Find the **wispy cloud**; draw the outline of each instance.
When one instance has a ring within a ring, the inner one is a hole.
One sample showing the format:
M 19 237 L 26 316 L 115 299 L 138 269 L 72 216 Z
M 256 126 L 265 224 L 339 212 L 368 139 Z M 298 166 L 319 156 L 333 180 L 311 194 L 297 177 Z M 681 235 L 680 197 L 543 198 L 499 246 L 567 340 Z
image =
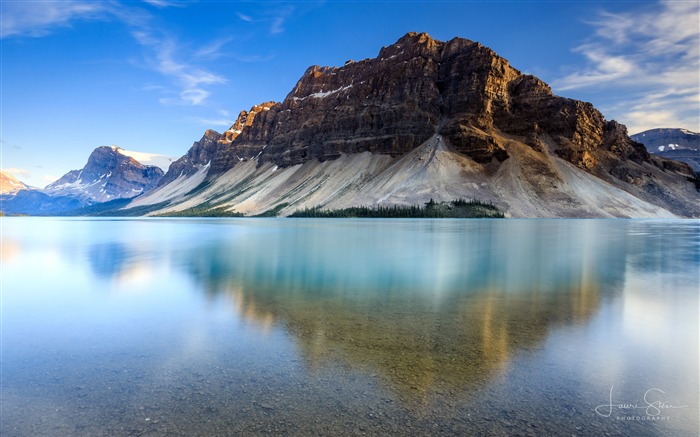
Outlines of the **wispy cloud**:
M 220 38 L 213 41 L 205 45 L 194 52 L 193 54 L 194 58 L 211 61 L 216 60 L 223 56 L 222 48 L 226 45 L 234 40 L 234 37 L 228 36 L 229 37 Z
M 211 93 L 204 87 L 208 85 L 227 83 L 225 78 L 206 69 L 178 59 L 178 54 L 183 50 L 178 45 L 173 37 L 166 34 L 156 34 L 147 28 L 141 28 L 132 32 L 132 36 L 143 46 L 150 50 L 147 60 L 148 66 L 173 81 L 179 88 L 176 98 L 168 97 L 159 99 L 164 104 L 179 104 L 202 105 Z
M 96 2 L 76 0 L 67 0 L 56 2 L 26 0 L 22 2 L 1 2 L 0 8 L 2 12 L 0 20 L 0 39 L 12 36 L 22 36 L 37 37 L 46 35 L 56 28 L 70 26 L 75 20 L 103 20 L 109 17 L 113 5 L 109 2 Z
M 209 86 L 226 83 L 225 78 L 209 70 L 204 64 L 221 56 L 221 50 L 230 38 L 216 40 L 195 51 L 185 49 L 186 45 L 178 43 L 177 38 L 166 30 L 157 26 L 153 16 L 145 9 L 130 2 L 106 1 L 101 2 L 77 0 L 47 1 L 38 1 L 29 0 L 21 2 L 2 2 L 2 31 L 0 37 L 24 36 L 39 37 L 47 35 L 57 28 L 66 27 L 79 20 L 95 20 L 116 21 L 125 24 L 134 40 L 147 50 L 144 55 L 146 65 L 169 80 L 170 86 L 165 86 L 164 92 L 169 95 L 159 100 L 164 104 L 202 105 L 210 95 Z M 185 1 L 144 0 L 142 4 L 146 4 L 160 8 L 186 5 Z
M 252 22 L 254 21 L 252 17 L 248 15 L 243 14 L 239 12 L 239 13 L 236 14 L 240 20 L 247 22 Z
M 292 16 L 295 11 L 295 7 L 290 5 L 280 7 L 268 8 L 255 14 L 250 15 L 239 12 L 236 13 L 237 17 L 242 21 L 253 24 L 259 24 L 266 27 L 269 34 L 276 35 L 283 33 L 287 22 Z
M 217 127 L 223 127 L 227 129 L 233 124 L 233 120 L 225 118 L 209 118 L 199 117 L 195 118 L 192 118 L 188 120 L 197 124 L 208 128 Z
M 145 3 L 158 8 L 174 7 L 183 5 L 183 1 L 171 0 L 141 0 Z
M 187 44 L 180 43 L 176 37 L 166 29 L 154 25 L 154 21 L 151 16 L 133 8 L 120 8 L 121 15 L 120 19 L 129 25 L 132 36 L 138 44 L 145 48 L 143 63 L 149 68 L 167 78 L 172 86 L 158 85 L 146 85 L 151 90 L 155 90 L 159 87 L 166 96 L 159 99 L 160 103 L 166 105 L 203 105 L 211 94 L 208 86 L 226 83 L 226 79 L 207 68 L 204 63 L 215 59 L 220 55 L 220 51 L 226 43 L 226 39 L 217 40 L 206 45 L 198 51 L 187 49 Z M 177 2 L 179 6 L 185 2 Z M 197 52 L 201 52 L 198 57 Z
M 269 61 L 274 58 L 275 55 L 272 53 L 265 55 L 243 55 L 232 53 L 231 57 L 237 61 L 247 63 L 254 63 L 265 62 Z
M 700 129 L 700 115 L 698 109 L 700 96 L 700 2 L 686 2 L 662 1 L 650 9 L 624 13 L 601 12 L 598 19 L 589 23 L 594 29 L 594 35 L 590 40 L 574 49 L 585 56 L 587 63 L 585 68 L 554 81 L 552 85 L 556 91 L 592 88 L 625 90 L 630 97 L 625 98 L 607 108 L 617 118 L 627 124 L 631 133 L 655 127 L 685 127 L 695 130 Z
M 31 173 L 29 170 L 21 168 L 5 168 L 1 170 L 2 172 L 7 173 L 13 176 L 18 179 L 28 178 L 31 177 Z
M 576 52 L 582 53 L 593 67 L 587 69 L 582 71 L 573 73 L 555 82 L 555 86 L 561 90 L 567 90 L 603 84 L 607 84 L 612 81 L 626 77 L 634 73 L 636 66 L 634 61 L 622 55 L 613 55 L 595 44 L 586 44 L 575 49 Z
M 294 6 L 289 6 L 276 10 L 272 15 L 270 29 L 270 33 L 274 35 L 277 34 L 283 33 L 285 29 L 285 24 L 287 20 L 292 14 L 294 10 Z

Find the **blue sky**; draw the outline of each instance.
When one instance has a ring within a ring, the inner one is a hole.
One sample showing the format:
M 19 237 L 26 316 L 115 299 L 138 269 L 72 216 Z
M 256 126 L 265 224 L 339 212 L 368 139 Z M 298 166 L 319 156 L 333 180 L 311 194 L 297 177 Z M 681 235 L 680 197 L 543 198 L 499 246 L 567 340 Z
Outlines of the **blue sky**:
M 679 127 L 700 131 L 700 3 L 696 1 L 545 2 L 541 1 L 359 2 L 340 1 L 268 2 L 196 1 L 98 1 L 70 0 L 60 1 L 2 0 L 0 43 L 2 51 L 1 167 L 30 185 L 42 187 L 71 169 L 82 168 L 94 147 L 113 144 L 129 150 L 181 157 L 206 129 L 226 130 L 240 111 L 267 100 L 282 101 L 309 65 L 342 65 L 346 60 L 375 57 L 381 47 L 393 43 L 408 31 L 426 32 L 436 39 L 447 40 L 457 36 L 477 41 L 493 49 L 522 72 L 536 75 L 553 87 L 555 94 L 592 102 L 608 118 L 627 124 L 631 133 L 655 127 Z

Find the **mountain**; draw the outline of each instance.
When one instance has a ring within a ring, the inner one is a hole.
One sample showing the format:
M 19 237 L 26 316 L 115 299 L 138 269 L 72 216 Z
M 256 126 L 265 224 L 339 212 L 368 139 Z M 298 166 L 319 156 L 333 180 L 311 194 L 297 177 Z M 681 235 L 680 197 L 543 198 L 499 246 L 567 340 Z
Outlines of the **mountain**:
M 145 166 L 132 157 L 123 153 L 121 148 L 114 146 L 103 146 L 97 148 L 91 153 L 85 166 L 79 170 L 73 170 L 67 173 L 59 179 L 45 187 L 45 193 L 54 196 L 69 196 L 77 198 L 88 204 L 103 202 L 121 198 L 132 198 L 155 187 L 164 174 L 163 170 L 156 166 Z
M 4 172 L 0 172 L 0 211 L 4 214 L 35 214 L 46 215 L 69 209 L 73 209 L 82 207 L 83 203 L 77 199 L 65 196 L 51 196 L 45 193 L 41 190 L 27 185 L 18 180 L 13 176 Z
M 671 128 L 662 128 L 660 129 L 652 129 L 630 136 L 631 139 L 644 145 L 649 152 L 661 156 L 678 161 L 688 163 L 696 172 L 700 172 L 700 133 L 693 132 L 685 129 Z
M 65 213 L 99 203 L 121 199 L 133 198 L 155 187 L 164 174 L 163 170 L 156 166 L 143 165 L 131 156 L 139 152 L 129 152 L 115 146 L 103 146 L 97 148 L 91 153 L 85 166 L 80 170 L 72 170 L 42 190 L 24 186 L 5 192 L 6 185 L 18 187 L 16 179 L 13 181 L 2 174 L 3 192 L 0 196 L 2 213 L 11 214 L 50 215 Z M 152 158 L 161 156 L 150 154 L 139 154 Z
M 17 214 L 40 215 L 52 215 L 61 213 L 65 211 L 75 210 L 84 207 L 86 204 L 78 198 L 67 196 L 54 196 L 46 194 L 42 189 L 31 188 L 16 191 L 11 194 L 6 194 L 0 195 L 0 212 L 8 215 Z
M 237 119 L 229 129 L 222 134 L 212 130 L 207 130 L 199 141 L 195 142 L 189 150 L 186 155 L 175 161 L 167 173 L 158 184 L 160 186 L 167 184 L 178 178 L 186 178 L 204 170 L 208 170 L 212 160 L 236 139 L 242 132 L 244 128 L 251 126 L 256 116 L 261 112 L 266 111 L 275 105 L 275 102 L 267 102 L 260 105 L 253 106 L 250 111 L 241 111 Z M 240 161 L 244 159 L 236 156 L 234 151 L 234 157 Z
M 29 187 L 21 182 L 9 173 L 4 172 L 0 172 L 0 195 L 10 194 L 23 189 L 27 189 Z
M 231 129 L 223 134 L 211 130 L 171 167 L 157 188 L 130 203 L 129 207 L 152 214 L 210 210 L 257 214 L 272 211 L 286 216 L 298 209 L 316 207 L 335 209 L 363 205 L 401 205 L 466 198 L 493 203 L 511 217 L 667 217 L 700 215 L 700 197 L 691 180 L 695 175 L 689 166 L 650 154 L 643 145 L 631 140 L 624 125 L 607 120 L 591 104 L 554 95 L 549 86 L 534 76 L 522 74 L 492 50 L 475 42 L 458 37 L 443 43 L 424 33 L 408 33 L 391 46 L 383 47 L 376 58 L 347 62 L 341 67 L 309 67 L 283 102 L 260 105 L 241 115 Z

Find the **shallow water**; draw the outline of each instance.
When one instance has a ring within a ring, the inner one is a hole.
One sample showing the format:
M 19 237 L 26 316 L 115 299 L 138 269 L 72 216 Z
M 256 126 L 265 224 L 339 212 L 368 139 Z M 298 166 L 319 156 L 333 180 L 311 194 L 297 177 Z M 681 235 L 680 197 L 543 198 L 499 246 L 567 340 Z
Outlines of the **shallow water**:
M 105 219 L 4 218 L 2 248 L 2 365 L 0 429 L 2 436 L 354 435 L 699 435 L 698 400 L 700 222 L 696 221 L 597 220 L 509 220 Z

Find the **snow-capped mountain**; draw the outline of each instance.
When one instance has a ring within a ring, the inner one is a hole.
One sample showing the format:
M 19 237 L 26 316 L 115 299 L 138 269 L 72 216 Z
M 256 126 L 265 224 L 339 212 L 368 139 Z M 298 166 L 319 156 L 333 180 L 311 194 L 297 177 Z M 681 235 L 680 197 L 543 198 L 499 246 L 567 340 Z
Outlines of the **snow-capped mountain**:
M 61 195 L 79 198 L 89 204 L 108 201 L 123 198 L 131 198 L 141 194 L 153 188 L 164 175 L 163 170 L 156 166 L 148 166 L 141 163 L 117 146 L 103 146 L 95 149 L 91 154 L 85 166 L 79 170 L 72 170 L 56 181 L 45 187 L 44 192 L 53 196 Z
M 649 130 L 630 136 L 631 139 L 644 145 L 650 153 L 678 161 L 688 163 L 696 172 L 700 172 L 700 133 L 693 132 L 686 129 L 674 128 L 661 128 Z
M 40 189 L 29 186 L 18 180 L 10 174 L 5 172 L 0 172 L 0 212 L 7 215 L 18 214 L 32 214 L 47 215 L 62 211 L 80 208 L 85 206 L 84 202 L 72 197 L 64 196 L 50 196 Z
M 85 166 L 79 170 L 72 170 L 43 189 L 28 187 L 7 173 L 0 173 L 1 188 L 0 197 L 0 210 L 6 214 L 52 215 L 65 213 L 98 203 L 121 199 L 133 198 L 153 188 L 163 176 L 164 172 L 159 166 L 145 165 L 137 160 L 137 156 L 147 161 L 156 163 L 167 168 L 173 159 L 165 156 L 124 150 L 116 146 L 101 146 L 91 153 Z
M 700 150 L 700 133 L 693 132 L 686 129 L 676 128 L 658 128 L 641 132 L 630 136 L 630 138 L 644 145 L 650 153 L 655 153 L 664 152 L 672 150 L 682 150 L 687 149 L 696 150 Z

